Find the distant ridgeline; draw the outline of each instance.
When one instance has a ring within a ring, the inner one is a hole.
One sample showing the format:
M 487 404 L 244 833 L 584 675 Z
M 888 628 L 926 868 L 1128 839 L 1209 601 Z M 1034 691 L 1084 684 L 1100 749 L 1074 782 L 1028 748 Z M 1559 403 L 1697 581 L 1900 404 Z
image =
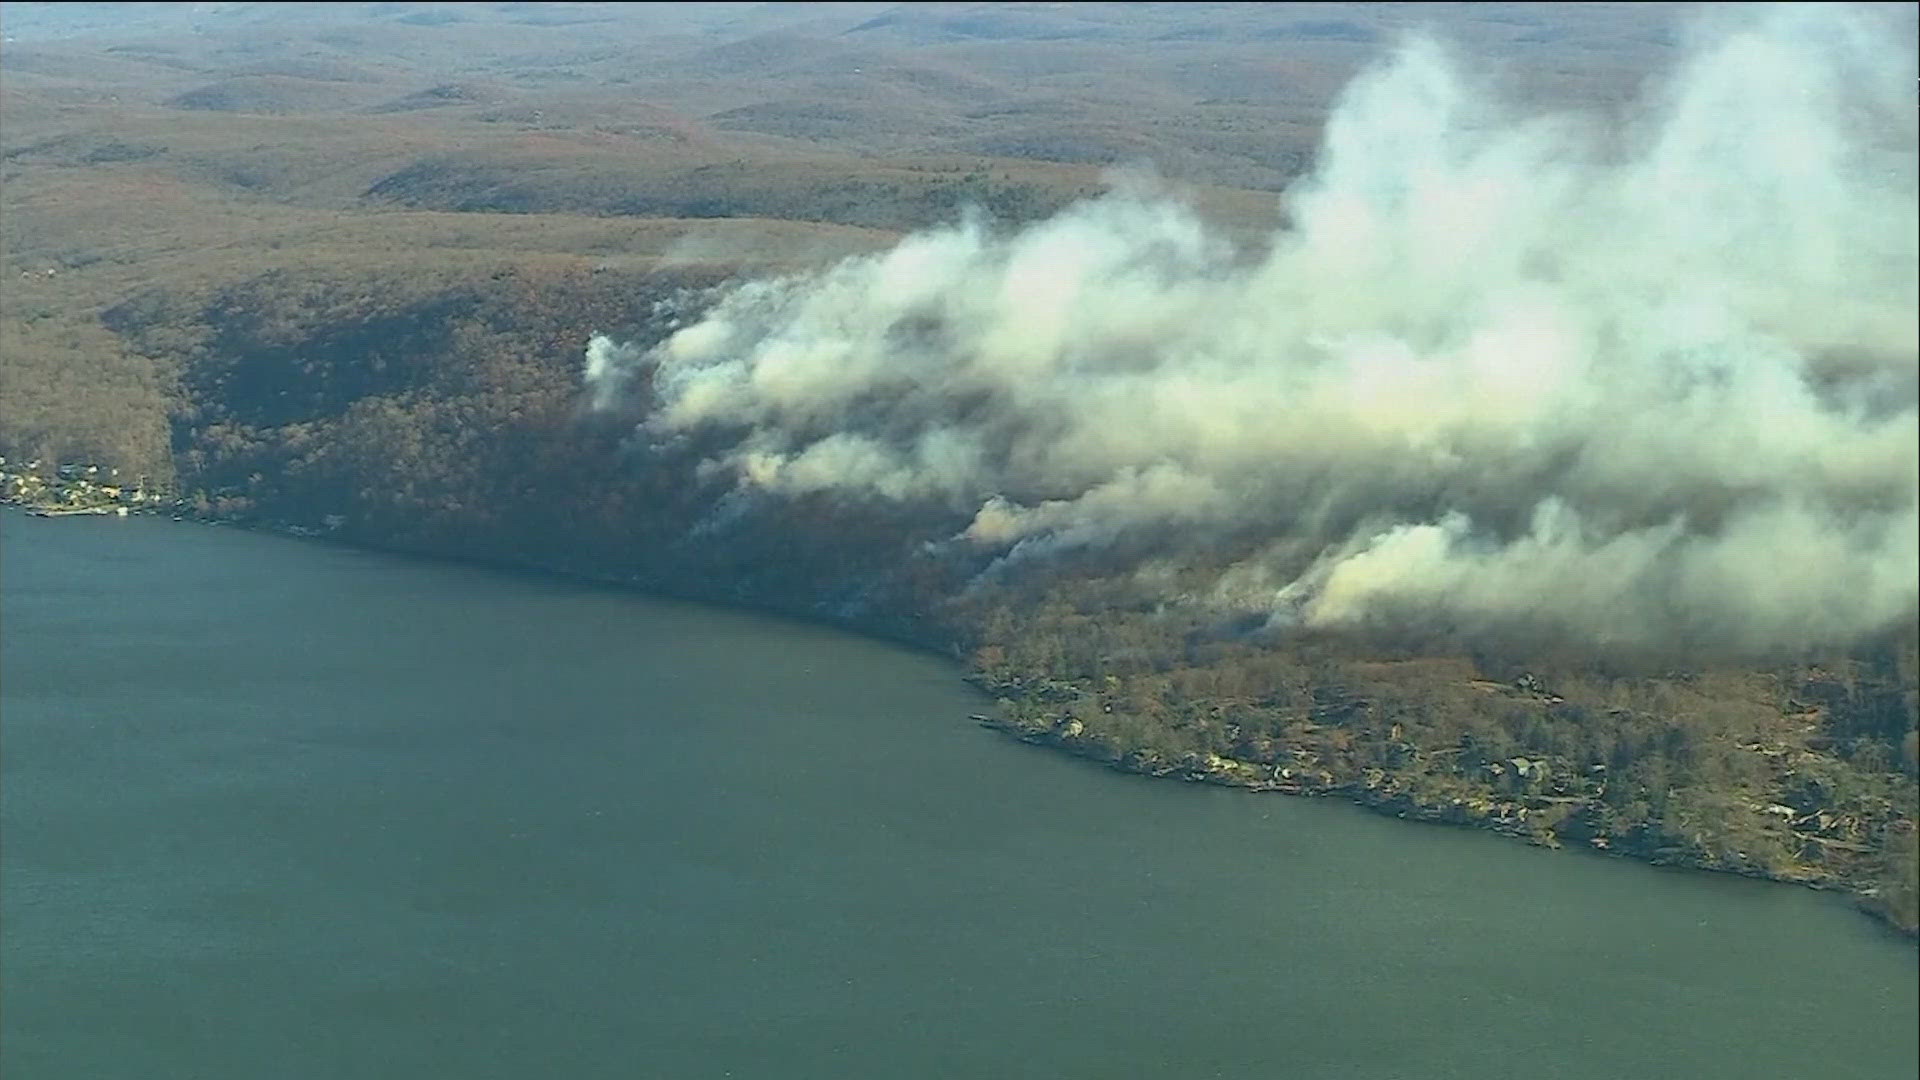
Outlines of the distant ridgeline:
M 596 413 L 580 407 L 578 345 L 596 328 L 625 327 L 633 340 L 660 339 L 677 305 L 720 280 L 710 271 L 638 278 L 615 273 L 509 271 L 435 283 L 271 275 L 201 294 L 152 294 L 108 311 L 106 321 L 134 351 L 180 372 L 171 430 L 177 479 L 166 495 L 116 481 L 111 465 L 60 470 L 7 466 L 7 500 L 43 508 L 148 508 L 336 536 L 356 543 L 541 568 L 823 617 L 953 652 L 1000 704 L 991 726 L 1128 770 L 1258 789 L 1339 795 L 1405 817 L 1487 828 L 1548 845 L 1572 843 L 1653 860 L 1841 889 L 1910 934 L 1916 927 L 1916 639 L 1912 632 L 1845 655 L 1657 670 L 1569 655 L 1369 641 L 1324 632 L 1273 639 L 1199 608 L 1166 603 L 1167 583 L 1144 584 L 1135 562 L 1111 553 L 1074 553 L 984 578 L 982 561 L 942 542 L 966 527 L 969 515 L 942 504 L 742 493 L 731 478 L 700 466 L 715 450 L 699 436 L 637 439 L 633 421 L 650 405 L 643 377 L 630 412 Z M 1200 582 L 1220 567 L 1185 567 Z

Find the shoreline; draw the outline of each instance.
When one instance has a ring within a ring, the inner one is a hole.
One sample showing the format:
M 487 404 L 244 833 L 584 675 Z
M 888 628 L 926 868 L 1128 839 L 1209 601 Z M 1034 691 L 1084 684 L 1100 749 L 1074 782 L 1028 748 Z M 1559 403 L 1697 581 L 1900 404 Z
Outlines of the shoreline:
M 1550 831 L 1544 835 L 1527 825 L 1526 808 L 1495 798 L 1425 802 L 1394 783 L 1391 773 L 1341 775 L 1320 759 L 1296 769 L 1272 769 L 1211 754 L 1168 761 L 1147 750 L 1117 752 L 1081 737 L 1073 722 L 1031 723 L 1003 709 L 998 714 L 974 713 L 967 718 L 1010 739 L 1070 755 L 1127 774 L 1228 787 L 1253 793 L 1341 799 L 1378 814 L 1414 822 L 1484 831 L 1551 849 L 1570 847 L 1659 867 L 1731 875 L 1847 895 L 1852 906 L 1899 939 L 1920 945 L 1920 928 L 1900 925 L 1872 893 L 1837 875 L 1784 875 L 1753 865 L 1719 865 L 1688 856 L 1684 851 L 1615 841 L 1601 836 L 1562 839 Z M 805 606 L 674 587 L 658 577 L 621 576 L 541 563 L 371 542 L 329 529 L 200 513 L 183 500 L 97 508 L 31 501 L 0 494 L 0 504 L 43 519 L 76 516 L 148 516 L 327 543 L 365 551 L 515 573 L 528 573 L 600 588 L 611 588 L 655 599 L 715 605 L 855 633 L 956 663 L 961 679 L 1002 703 L 1015 687 L 995 685 L 967 663 L 955 645 L 901 625 L 825 612 Z
M 1697 873 L 1734 876 L 1845 896 L 1851 906 L 1896 940 L 1920 946 L 1920 927 L 1901 926 L 1890 912 L 1842 878 L 1816 875 L 1785 876 L 1756 867 L 1715 865 L 1689 857 L 1679 850 L 1613 843 L 1596 836 L 1584 841 L 1564 841 L 1529 830 L 1523 818 L 1475 816 L 1462 800 L 1447 804 L 1426 803 L 1395 787 L 1370 784 L 1363 778 L 1313 783 L 1308 777 L 1290 781 L 1261 778 L 1251 768 L 1230 759 L 1174 763 L 1145 761 L 1133 752 L 1116 756 L 1097 746 L 1063 737 L 1061 730 L 1028 726 L 1011 717 L 974 713 L 970 720 L 1023 743 L 1066 754 L 1121 773 L 1226 787 L 1258 794 L 1272 793 L 1307 798 L 1337 798 L 1371 812 L 1409 822 L 1487 832 L 1550 850 L 1568 849 L 1661 868 Z M 977 678 L 969 673 L 967 680 L 978 684 Z

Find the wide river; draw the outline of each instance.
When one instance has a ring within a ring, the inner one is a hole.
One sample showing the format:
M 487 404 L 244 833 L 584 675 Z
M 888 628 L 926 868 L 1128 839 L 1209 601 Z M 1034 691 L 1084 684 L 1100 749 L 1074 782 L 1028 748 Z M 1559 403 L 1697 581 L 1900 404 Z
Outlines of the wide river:
M 815 626 L 567 583 L 157 519 L 37 519 L 2 515 L 4 747 L 0 1075 L 42 1078 L 1108 1078 L 1914 1078 L 1919 1061 L 1920 953 L 1835 898 L 1785 886 L 1675 871 L 1375 816 L 1344 804 L 1129 777 L 1005 739 L 966 720 L 986 705 L 939 659 Z

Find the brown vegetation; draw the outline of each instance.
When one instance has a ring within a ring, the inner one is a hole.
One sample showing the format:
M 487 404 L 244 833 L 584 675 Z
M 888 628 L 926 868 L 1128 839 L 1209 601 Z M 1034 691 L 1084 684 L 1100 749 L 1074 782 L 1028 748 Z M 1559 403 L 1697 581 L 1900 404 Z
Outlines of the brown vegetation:
M 699 446 L 636 447 L 627 422 L 581 415 L 577 379 L 582 344 L 597 329 L 658 336 L 676 298 L 723 280 L 862 252 L 975 204 L 1012 219 L 1040 216 L 1099 187 L 1102 164 L 1153 161 L 1215 220 L 1249 236 L 1272 227 L 1275 189 L 1304 168 L 1337 85 L 1414 13 L 1310 4 L 1237 11 L 1229 41 L 1186 7 L 801 5 L 737 11 L 486 7 L 399 5 L 309 12 L 273 29 L 246 24 L 202 34 L 159 13 L 106 35 L 25 39 L 0 53 L 0 296 L 0 449 L 10 460 L 89 461 L 162 480 L 211 515 L 309 525 L 337 515 L 347 539 L 524 563 L 842 617 L 960 649 L 1020 734 L 1143 771 L 1302 791 L 1339 791 L 1395 811 L 1671 861 L 1853 889 L 1905 928 L 1915 926 L 1916 645 L 1911 637 L 1852 656 L 1762 668 L 1625 672 L 1550 656 L 1423 655 L 1322 640 L 1275 646 L 1135 594 L 1126 575 L 1091 564 L 954 599 L 973 570 L 920 551 L 959 525 L 936 508 L 885 509 L 802 499 L 742 506 L 693 470 Z M 1472 46 L 1506 49 L 1514 82 L 1569 99 L 1615 99 L 1667 46 L 1663 25 L 1615 6 L 1488 5 L 1432 6 Z

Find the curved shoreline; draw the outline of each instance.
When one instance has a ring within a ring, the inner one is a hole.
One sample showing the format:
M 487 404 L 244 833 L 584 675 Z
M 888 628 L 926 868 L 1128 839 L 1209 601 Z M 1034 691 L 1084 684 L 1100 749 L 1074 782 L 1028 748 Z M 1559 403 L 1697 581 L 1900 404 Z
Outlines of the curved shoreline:
M 1364 777 L 1343 779 L 1322 768 L 1308 767 L 1295 779 L 1262 778 L 1259 767 L 1219 757 L 1172 763 L 1153 760 L 1132 752 L 1115 755 L 1098 745 L 1063 735 L 1061 728 L 1032 727 L 1005 715 L 972 714 L 974 722 L 1022 742 L 1069 754 L 1123 773 L 1204 783 L 1261 793 L 1271 792 L 1304 797 L 1337 797 L 1370 811 L 1404 820 L 1489 832 L 1554 850 L 1572 846 L 1551 833 L 1543 835 L 1528 827 L 1523 814 L 1485 815 L 1463 800 L 1442 804 L 1421 801 L 1396 785 L 1369 781 Z M 1855 908 L 1903 940 L 1920 945 L 1920 928 L 1900 924 L 1876 898 L 1837 876 L 1776 874 L 1756 866 L 1720 865 L 1689 857 L 1684 850 L 1620 843 L 1595 835 L 1575 843 L 1597 854 L 1667 868 L 1737 876 L 1847 895 Z
M 1004 708 L 998 714 L 972 713 L 972 721 L 1022 742 L 1062 752 L 1129 774 L 1230 787 L 1251 792 L 1340 798 L 1377 813 L 1406 820 L 1486 831 L 1556 850 L 1571 843 L 1602 854 L 1658 866 L 1732 875 L 1848 894 L 1853 906 L 1908 943 L 1920 943 L 1920 926 L 1902 925 L 1872 892 L 1837 875 L 1782 875 L 1760 866 L 1717 863 L 1693 857 L 1683 849 L 1638 844 L 1597 835 L 1563 839 L 1551 830 L 1544 834 L 1528 824 L 1522 801 L 1497 797 L 1441 803 L 1421 800 L 1394 781 L 1394 774 L 1369 769 L 1352 776 L 1337 763 L 1317 759 L 1296 769 L 1277 769 L 1214 755 L 1188 755 L 1172 762 L 1145 748 L 1116 752 L 1096 741 L 1082 738 L 1071 722 L 1040 724 L 1024 722 Z M 183 502 L 127 507 L 119 516 L 155 516 L 326 543 L 371 552 L 514 573 L 527 573 L 666 600 L 715 605 L 855 633 L 958 663 L 962 678 L 991 697 L 1010 688 L 991 685 L 983 673 L 967 664 L 953 642 L 912 624 L 854 617 L 800 604 L 675 587 L 663 576 L 617 575 L 529 560 L 513 560 L 400 544 L 384 544 L 323 529 L 198 513 Z M 112 510 L 70 508 L 60 504 L 34 504 L 9 496 L 0 503 L 37 516 L 104 515 Z

